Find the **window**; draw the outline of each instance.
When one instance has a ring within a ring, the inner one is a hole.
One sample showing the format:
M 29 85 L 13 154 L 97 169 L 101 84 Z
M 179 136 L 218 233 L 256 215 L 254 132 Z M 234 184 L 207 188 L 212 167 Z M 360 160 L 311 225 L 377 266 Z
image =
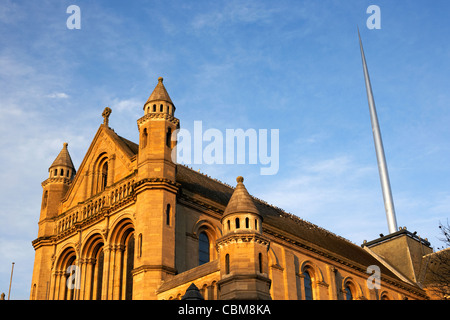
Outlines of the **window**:
M 47 206 L 48 196 L 48 191 L 47 189 L 44 193 L 44 195 L 42 203 L 42 208 L 45 208 Z
M 154 104 L 153 107 L 153 112 L 156 112 L 156 104 Z
M 199 236 L 199 265 L 209 262 L 210 258 L 210 248 L 209 239 L 205 232 L 201 232 Z
M 142 136 L 142 148 L 145 148 L 147 144 L 148 137 L 147 128 L 144 128 Z
M 101 300 L 102 296 L 103 271 L 104 261 L 104 253 L 103 248 L 100 248 L 97 254 L 96 253 L 96 258 L 93 267 L 94 271 L 92 274 L 92 283 L 96 282 L 95 283 L 96 289 L 94 292 L 94 286 L 90 287 L 93 292 L 91 292 L 91 296 L 97 300 Z
M 168 225 L 169 227 L 170 223 L 170 204 L 167 204 L 166 211 L 165 216 L 166 214 L 166 225 Z
M 259 220 L 255 219 L 255 230 L 258 230 L 258 221 Z
M 231 228 L 230 221 L 230 220 L 227 220 L 227 226 L 229 232 Z
M 304 282 L 305 296 L 305 300 L 313 300 L 312 283 L 311 277 L 308 271 L 305 271 L 304 274 Z
M 259 269 L 259 273 L 262 273 L 263 272 L 262 267 L 262 255 L 260 252 L 258 255 Z
M 240 222 L 239 218 L 236 218 L 235 221 L 235 228 L 238 229 L 240 228 Z
M 249 226 L 249 220 L 248 216 L 245 220 L 246 227 L 248 230 Z
M 101 172 L 101 190 L 103 190 L 105 189 L 107 185 L 108 171 L 108 162 L 105 162 L 102 167 Z
M 134 268 L 134 260 L 135 242 L 134 233 L 130 233 L 127 237 L 125 243 L 125 249 L 122 256 L 123 275 L 124 283 L 123 293 L 122 299 L 128 300 L 132 300 L 133 286 L 133 282 L 132 271 Z
M 225 259 L 225 273 L 228 274 L 230 273 L 230 259 L 229 254 L 226 254 Z
M 138 257 L 142 257 L 142 233 L 140 233 L 138 237 Z
M 160 112 L 163 112 L 163 105 L 161 103 L 160 108 Z
M 348 300 L 353 300 L 353 294 L 351 289 L 349 285 L 348 284 L 345 288 L 345 299 Z
M 168 130 L 166 134 L 166 144 L 170 149 L 171 145 L 171 139 L 172 133 L 171 128 L 168 128 Z

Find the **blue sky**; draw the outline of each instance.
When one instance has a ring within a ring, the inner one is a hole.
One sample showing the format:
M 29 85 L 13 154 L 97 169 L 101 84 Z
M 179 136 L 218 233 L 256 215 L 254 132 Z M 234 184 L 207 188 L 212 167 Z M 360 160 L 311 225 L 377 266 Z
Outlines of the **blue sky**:
M 22 1 L 0 0 L 0 180 L 0 242 L 0 292 L 8 292 L 11 263 L 15 262 L 11 299 L 29 299 L 34 253 L 31 243 L 36 237 L 42 191 L 40 184 L 47 178 L 48 168 L 66 141 L 76 168 L 80 164 L 102 120 L 101 113 L 106 106 L 112 108 L 110 126 L 120 135 L 138 142 L 137 119 L 143 115 L 142 107 L 161 76 L 177 108 L 176 113 L 182 127 L 192 131 L 194 121 L 203 121 L 203 129 L 280 129 L 280 166 L 277 175 L 261 176 L 260 165 L 190 165 L 195 169 L 234 186 L 237 175 L 245 176 L 245 185 L 251 194 L 358 244 L 388 232 L 374 149 L 357 35 L 357 25 L 361 31 L 384 143 L 398 223 L 430 241 L 433 247 L 440 247 L 438 222 L 446 223 L 450 210 L 450 96 L 449 89 L 450 60 L 449 23 L 450 2 L 444 0 L 386 1 L 343 0 L 339 1 L 234 1 Z M 68 5 L 77 4 L 81 10 L 81 30 L 69 30 L 66 25 Z M 381 9 L 381 29 L 368 30 L 366 8 L 374 3 Z

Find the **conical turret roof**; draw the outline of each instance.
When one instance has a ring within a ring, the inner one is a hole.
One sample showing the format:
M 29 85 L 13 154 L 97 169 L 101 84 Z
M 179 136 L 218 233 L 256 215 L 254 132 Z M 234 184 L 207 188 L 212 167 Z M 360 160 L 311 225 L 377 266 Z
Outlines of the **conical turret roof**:
M 147 103 L 155 101 L 165 101 L 171 103 L 173 106 L 173 103 L 167 91 L 164 86 L 162 77 L 158 77 L 158 83 L 150 96 L 147 101 Z
M 236 213 L 251 213 L 259 215 L 259 212 L 256 207 L 251 196 L 250 195 L 247 190 L 243 183 L 244 178 L 240 176 L 236 178 L 237 182 L 237 185 L 228 203 L 223 215 L 224 217 L 231 214 Z
M 49 169 L 53 167 L 60 167 L 62 166 L 70 168 L 74 170 L 75 169 L 72 160 L 68 151 L 68 143 L 64 143 L 62 149 L 52 164 Z

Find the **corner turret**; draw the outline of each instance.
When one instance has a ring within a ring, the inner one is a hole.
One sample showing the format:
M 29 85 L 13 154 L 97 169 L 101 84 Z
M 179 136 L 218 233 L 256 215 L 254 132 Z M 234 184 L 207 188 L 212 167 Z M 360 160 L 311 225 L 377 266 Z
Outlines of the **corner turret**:
M 222 226 L 223 236 L 217 240 L 217 246 L 219 254 L 221 278 L 218 283 L 221 299 L 228 300 L 242 299 L 247 300 L 267 300 L 271 299 L 270 292 L 271 281 L 268 276 L 268 253 L 270 242 L 262 233 L 262 218 L 252 199 L 243 183 L 244 178 L 240 176 L 237 179 L 237 185 L 224 212 L 222 219 Z
M 59 204 L 65 195 L 71 184 L 76 172 L 75 168 L 68 150 L 68 143 L 64 143 L 62 149 L 49 168 L 49 178 L 42 182 L 43 194 L 39 224 L 39 228 L 38 237 L 47 236 L 51 235 L 53 232 L 53 218 L 58 215 Z

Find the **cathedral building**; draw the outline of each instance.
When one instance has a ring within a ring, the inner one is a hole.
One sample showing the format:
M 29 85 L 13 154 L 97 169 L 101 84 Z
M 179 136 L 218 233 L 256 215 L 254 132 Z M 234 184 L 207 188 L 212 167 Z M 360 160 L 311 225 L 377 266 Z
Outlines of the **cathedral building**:
M 103 114 L 104 120 L 98 129 L 78 169 L 73 166 L 66 142 L 50 167 L 48 177 L 42 184 L 43 192 L 37 238 L 31 242 L 36 252 L 29 299 L 46 300 L 70 300 L 181 299 L 191 285 L 195 285 L 206 300 L 231 299 L 322 300 L 342 300 L 429 299 L 421 282 L 424 272 L 423 257 L 433 252 L 429 243 L 404 228 L 360 246 L 250 195 L 243 177 L 238 177 L 233 187 L 172 161 L 172 150 L 176 144 L 170 137 L 181 125 L 175 114 L 175 107 L 161 79 L 143 107 L 143 116 L 137 120 L 139 135 L 138 145 L 118 135 L 109 125 L 110 109 L 106 108 Z

